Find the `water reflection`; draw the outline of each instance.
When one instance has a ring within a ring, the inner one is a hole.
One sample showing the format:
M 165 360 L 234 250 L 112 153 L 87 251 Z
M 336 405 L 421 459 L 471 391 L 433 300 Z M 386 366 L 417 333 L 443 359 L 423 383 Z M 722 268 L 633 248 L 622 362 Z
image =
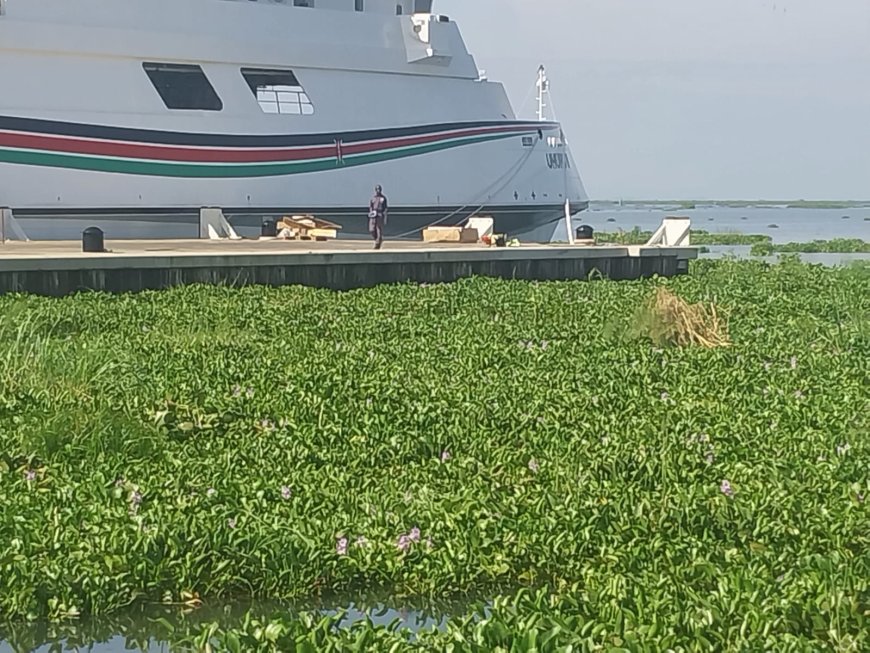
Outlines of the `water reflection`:
M 0 626 L 0 653 L 59 653 L 63 652 L 120 653 L 124 651 L 140 651 L 146 653 L 166 653 L 180 649 L 172 643 L 192 637 L 208 624 L 217 623 L 223 628 L 238 627 L 246 617 L 263 620 L 278 614 L 299 614 L 303 609 L 290 603 L 238 601 L 226 606 L 204 606 L 194 611 L 183 611 L 176 607 L 152 606 L 105 618 L 61 623 L 13 623 Z M 471 601 L 440 602 L 434 601 L 380 602 L 376 599 L 359 598 L 354 602 L 328 601 L 318 606 L 304 605 L 305 612 L 319 612 L 322 616 L 336 615 L 343 609 L 342 627 L 369 619 L 375 626 L 385 626 L 398 622 L 401 627 L 417 632 L 434 628 L 444 628 L 449 618 L 466 612 Z

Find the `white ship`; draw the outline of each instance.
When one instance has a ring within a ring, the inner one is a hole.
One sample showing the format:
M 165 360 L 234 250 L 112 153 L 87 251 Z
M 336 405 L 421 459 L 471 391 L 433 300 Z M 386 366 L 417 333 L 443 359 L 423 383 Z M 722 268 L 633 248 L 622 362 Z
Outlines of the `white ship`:
M 367 203 L 375 184 L 383 184 L 391 206 L 387 236 L 409 235 L 429 224 L 455 224 L 473 215 L 493 216 L 497 231 L 520 234 L 586 208 L 589 202 L 560 125 L 555 121 L 518 119 L 501 84 L 484 79 L 455 22 L 433 12 L 432 0 L 0 0 L 0 207 L 9 207 L 20 221 L 72 220 L 98 224 L 134 221 L 169 224 L 196 216 L 202 206 L 221 207 L 234 225 L 258 225 L 264 217 L 306 212 L 342 224 L 345 234 L 365 233 Z

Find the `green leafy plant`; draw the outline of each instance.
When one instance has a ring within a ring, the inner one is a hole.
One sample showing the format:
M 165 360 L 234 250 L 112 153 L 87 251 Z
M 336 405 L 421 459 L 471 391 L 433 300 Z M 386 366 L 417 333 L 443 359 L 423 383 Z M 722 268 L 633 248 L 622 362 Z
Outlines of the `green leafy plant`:
M 341 293 L 299 287 L 230 289 L 204 286 L 118 296 L 84 294 L 59 300 L 24 296 L 0 297 L 0 622 L 13 625 L 0 631 L 17 642 L 41 643 L 23 623 L 78 624 L 158 603 L 174 611 L 261 599 L 315 606 L 324 599 L 377 591 L 396 600 L 439 599 L 465 606 L 469 595 L 490 600 L 461 610 L 440 629 L 415 634 L 362 621 L 351 628 L 316 610 L 260 612 L 176 627 L 154 626 L 154 635 L 196 650 L 532 650 L 864 650 L 869 644 L 870 528 L 867 370 L 870 366 L 870 270 L 866 264 L 827 269 L 798 262 L 697 261 L 689 275 L 667 280 L 534 283 L 476 278 L 440 286 L 400 285 Z M 640 304 L 662 286 L 690 304 L 714 304 L 728 315 L 729 348 L 669 347 L 618 337 Z

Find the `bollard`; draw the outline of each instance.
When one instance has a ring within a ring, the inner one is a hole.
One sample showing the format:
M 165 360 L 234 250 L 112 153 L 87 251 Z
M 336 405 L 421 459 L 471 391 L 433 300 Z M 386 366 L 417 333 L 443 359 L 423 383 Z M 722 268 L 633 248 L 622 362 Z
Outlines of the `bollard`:
M 82 233 L 82 252 L 104 252 L 104 234 L 102 230 L 97 227 L 92 226 L 85 229 Z
M 271 219 L 267 219 L 262 222 L 261 229 L 261 237 L 270 237 L 272 238 L 277 237 L 277 225 L 275 221 Z
M 594 237 L 593 232 L 593 228 L 588 225 L 580 225 L 576 230 L 576 240 L 592 240 Z

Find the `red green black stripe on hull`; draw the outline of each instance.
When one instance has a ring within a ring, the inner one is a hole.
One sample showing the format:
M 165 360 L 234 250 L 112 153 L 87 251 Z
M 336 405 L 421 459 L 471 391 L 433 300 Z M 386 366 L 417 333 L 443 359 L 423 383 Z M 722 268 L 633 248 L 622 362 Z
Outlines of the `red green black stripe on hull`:
M 124 174 L 192 178 L 231 178 L 280 176 L 329 170 L 393 160 L 475 144 L 558 129 L 557 123 L 502 122 L 498 123 L 459 123 L 373 131 L 295 136 L 248 136 L 159 132 L 13 119 L 0 117 L 0 162 Z M 209 145 L 182 144 L 186 137 L 207 137 Z M 235 145 L 240 139 L 255 139 L 257 145 Z M 136 141 L 124 141 L 106 136 L 135 136 Z M 20 131 L 25 126 L 40 127 L 44 132 Z

